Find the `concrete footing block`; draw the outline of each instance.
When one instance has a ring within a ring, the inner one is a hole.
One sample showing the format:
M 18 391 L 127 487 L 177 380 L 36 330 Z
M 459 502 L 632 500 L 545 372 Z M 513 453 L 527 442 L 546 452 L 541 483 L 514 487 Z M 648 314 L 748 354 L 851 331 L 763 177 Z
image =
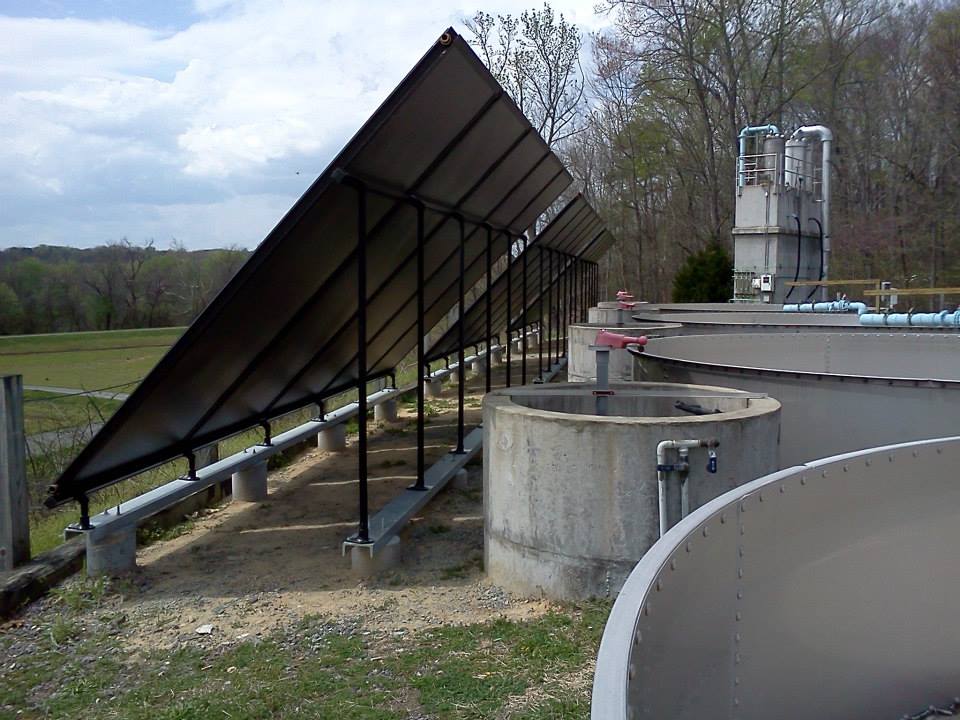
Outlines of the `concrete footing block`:
M 346 429 L 345 424 L 337 424 L 324 429 L 317 436 L 317 444 L 319 449 L 328 452 L 338 452 L 346 449 Z
M 118 527 L 107 535 L 94 539 L 92 532 L 86 535 L 86 560 L 87 576 L 94 577 L 103 575 L 114 576 L 126 574 L 136 569 L 136 525 L 131 525 L 123 527 Z
M 424 390 L 426 397 L 435 398 L 440 397 L 442 393 L 442 380 L 438 378 L 424 379 Z
M 261 462 L 238 472 L 232 474 L 232 501 L 249 502 L 259 502 L 267 499 L 268 495 L 267 476 L 267 462 Z
M 369 577 L 390 569 L 394 569 L 402 560 L 402 544 L 399 537 L 394 536 L 385 546 L 372 555 L 369 548 L 361 546 L 352 546 L 350 551 L 351 557 L 351 569 L 354 574 L 365 577 Z
M 523 343 L 522 339 L 518 339 L 514 341 L 514 348 L 516 353 L 522 353 L 523 351 Z
M 486 358 L 480 357 L 471 361 L 470 366 L 470 370 L 474 373 L 479 375 L 485 372 L 486 364 Z
M 452 487 L 457 490 L 465 490 L 470 488 L 471 484 L 468 471 L 463 467 L 456 472 L 451 480 Z
M 498 348 L 490 351 L 490 358 L 493 366 L 499 365 L 503 363 L 504 351 L 502 348 Z
M 389 399 L 374 406 L 374 418 L 376 422 L 396 422 L 398 417 L 398 404 L 396 399 Z

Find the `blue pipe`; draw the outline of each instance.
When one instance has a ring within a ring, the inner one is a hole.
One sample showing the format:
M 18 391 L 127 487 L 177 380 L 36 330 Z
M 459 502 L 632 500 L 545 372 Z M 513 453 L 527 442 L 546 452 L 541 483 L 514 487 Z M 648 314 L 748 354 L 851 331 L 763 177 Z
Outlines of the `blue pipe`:
M 838 313 L 855 312 L 862 317 L 868 310 L 868 306 L 862 302 L 851 302 L 845 299 L 836 301 L 812 303 L 786 304 L 782 307 L 784 312 L 821 313 Z
M 745 183 L 745 179 L 743 159 L 746 152 L 746 141 L 748 136 L 762 133 L 779 135 L 780 131 L 776 125 L 770 124 L 759 126 L 746 126 L 742 128 L 738 136 L 739 142 L 738 171 L 738 187 L 742 187 Z
M 874 313 L 862 314 L 859 319 L 861 325 L 870 326 L 911 327 L 949 327 L 960 328 L 960 310 L 954 311 L 945 310 L 935 313 L 892 313 L 882 314 Z

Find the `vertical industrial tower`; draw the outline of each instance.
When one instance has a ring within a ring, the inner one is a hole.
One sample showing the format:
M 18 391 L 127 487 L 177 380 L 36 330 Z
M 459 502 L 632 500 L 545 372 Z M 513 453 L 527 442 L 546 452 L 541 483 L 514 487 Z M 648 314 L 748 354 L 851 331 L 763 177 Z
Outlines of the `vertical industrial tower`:
M 792 288 L 786 283 L 797 280 L 822 280 L 827 278 L 830 253 L 830 178 L 829 169 L 832 134 L 825 126 L 804 126 L 787 138 L 773 125 L 744 127 L 739 136 L 739 152 L 737 165 L 734 240 L 734 302 L 775 303 L 804 301 L 817 290 L 814 286 Z M 826 298 L 825 288 L 820 288 L 821 297 Z

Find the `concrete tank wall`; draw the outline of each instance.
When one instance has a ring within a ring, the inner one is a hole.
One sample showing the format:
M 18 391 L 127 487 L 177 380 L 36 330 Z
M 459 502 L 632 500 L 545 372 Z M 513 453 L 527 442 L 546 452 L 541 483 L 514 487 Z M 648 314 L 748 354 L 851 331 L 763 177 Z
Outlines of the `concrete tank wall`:
M 907 333 L 807 333 L 799 334 L 733 334 L 652 339 L 636 362 L 635 377 L 646 380 L 720 385 L 771 395 L 783 404 L 781 458 L 785 466 L 885 444 L 940 436 L 960 420 L 960 336 Z
M 612 328 L 603 324 L 578 324 L 568 326 L 567 379 L 571 382 L 583 382 L 596 380 L 596 352 L 588 348 L 594 344 L 597 333 L 603 329 L 611 329 L 616 332 L 632 336 L 670 334 L 669 331 L 677 331 L 682 327 L 677 324 L 671 324 L 647 322 L 629 324 L 625 326 Z M 610 351 L 609 375 L 610 381 L 629 381 L 633 379 L 634 363 L 632 356 L 623 348 Z
M 959 437 L 950 437 L 869 450 L 794 467 L 744 485 L 700 508 L 674 527 L 637 565 L 614 605 L 601 642 L 593 690 L 593 720 L 700 718 L 723 720 L 902 718 L 951 703 L 960 685 L 960 631 L 956 599 L 960 593 L 960 566 L 955 557 L 960 535 Z
M 706 473 L 707 455 L 705 449 L 690 450 L 690 508 L 696 507 L 750 478 L 758 477 L 778 467 L 779 403 L 771 399 L 709 398 L 689 400 L 725 411 L 715 415 L 691 416 L 672 409 L 674 399 L 698 393 L 726 393 L 725 389 L 643 383 L 613 385 L 614 391 L 637 394 L 611 397 L 610 417 L 594 415 L 593 385 L 556 385 L 506 389 L 487 394 L 484 403 L 484 468 L 485 568 L 492 581 L 513 592 L 569 600 L 616 594 L 635 563 L 659 537 L 659 512 L 655 448 L 662 439 L 719 439 L 717 475 Z

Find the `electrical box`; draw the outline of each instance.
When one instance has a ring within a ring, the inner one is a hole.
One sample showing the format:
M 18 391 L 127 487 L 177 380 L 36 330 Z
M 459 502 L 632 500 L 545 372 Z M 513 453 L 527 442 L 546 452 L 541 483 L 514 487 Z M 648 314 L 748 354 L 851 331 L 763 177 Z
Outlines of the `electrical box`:
M 761 292 L 773 292 L 773 276 L 769 274 L 764 274 L 760 276 L 760 288 Z

